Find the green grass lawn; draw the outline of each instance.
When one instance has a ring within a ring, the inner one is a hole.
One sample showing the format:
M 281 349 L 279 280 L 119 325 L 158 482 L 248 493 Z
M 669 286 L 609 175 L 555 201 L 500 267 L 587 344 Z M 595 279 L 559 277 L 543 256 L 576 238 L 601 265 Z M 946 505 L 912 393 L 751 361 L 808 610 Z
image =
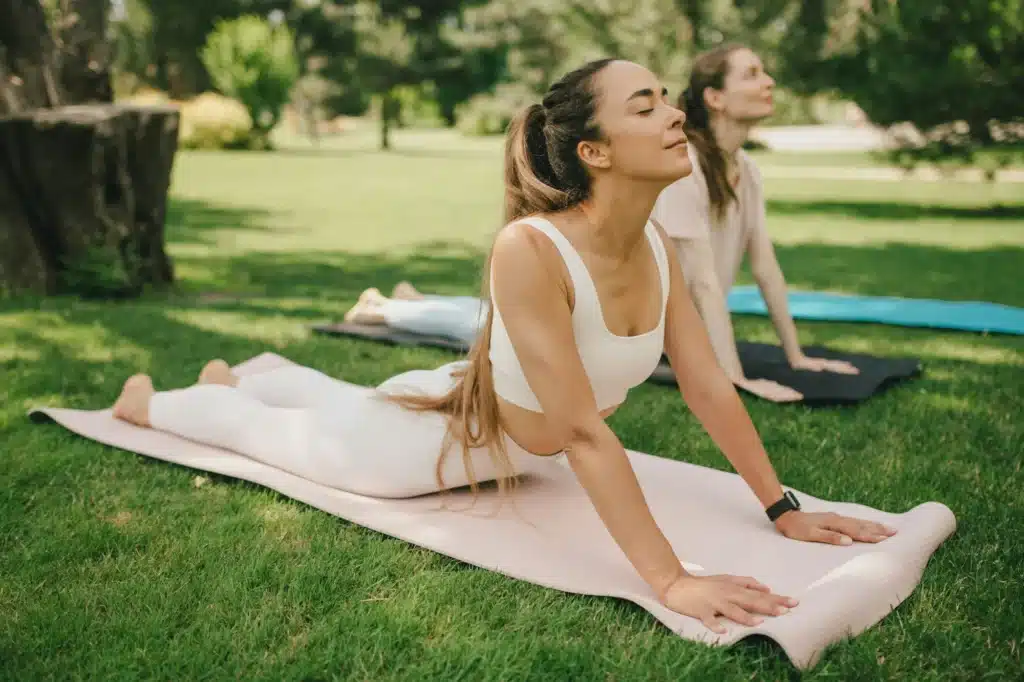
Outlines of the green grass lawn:
M 436 365 L 451 358 L 440 351 L 398 349 L 310 335 L 307 325 L 340 317 L 365 286 L 388 288 L 403 277 L 433 291 L 474 293 L 483 252 L 500 220 L 499 147 L 476 141 L 453 147 L 411 133 L 387 156 L 360 148 L 298 149 L 272 154 L 182 154 L 176 164 L 167 235 L 181 281 L 176 293 L 117 303 L 26 299 L 0 301 L 0 679 L 495 680 L 740 680 L 797 678 L 778 649 L 760 643 L 716 651 L 677 638 L 637 607 L 615 600 L 572 596 L 507 579 L 370 532 L 256 486 L 157 462 L 71 436 L 58 426 L 29 425 L 24 412 L 33 405 L 106 408 L 129 373 L 152 372 L 159 387 L 185 386 L 211 356 L 237 362 L 267 349 L 357 383 L 375 383 L 406 369 Z M 818 410 L 746 401 L 784 482 L 817 496 L 859 502 L 898 512 L 932 499 L 946 503 L 958 516 L 959 530 L 934 556 L 915 595 L 868 632 L 829 651 L 807 680 L 930 679 L 1009 679 L 1020 674 L 1024 631 L 1021 530 L 1024 526 L 1024 339 L 862 325 L 800 323 L 802 341 L 879 354 L 916 354 L 926 363 L 926 376 L 854 409 Z M 1024 196 L 1019 185 L 815 180 L 769 182 L 770 223 L 784 268 L 793 286 L 873 294 L 988 300 L 1024 307 Z M 673 390 L 642 385 L 612 420 L 626 447 L 724 469 L 728 467 Z M 736 318 L 741 337 L 773 340 L 764 318 Z

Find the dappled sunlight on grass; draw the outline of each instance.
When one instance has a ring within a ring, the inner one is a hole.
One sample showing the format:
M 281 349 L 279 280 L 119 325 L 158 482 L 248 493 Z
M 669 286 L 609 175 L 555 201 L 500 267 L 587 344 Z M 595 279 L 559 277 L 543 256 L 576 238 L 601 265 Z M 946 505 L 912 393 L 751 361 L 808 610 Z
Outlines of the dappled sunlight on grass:
M 947 413 L 957 414 L 968 416 L 974 408 L 974 401 L 966 397 L 947 394 L 921 391 L 916 395 L 915 399 L 920 402 L 923 406 L 940 410 Z
M 255 318 L 250 315 L 224 312 L 171 310 L 166 313 L 167 318 L 186 324 L 200 331 L 224 332 L 243 337 L 251 341 L 267 343 L 280 348 L 291 341 L 303 338 L 309 335 L 307 328 L 292 319 L 285 317 L 265 317 Z

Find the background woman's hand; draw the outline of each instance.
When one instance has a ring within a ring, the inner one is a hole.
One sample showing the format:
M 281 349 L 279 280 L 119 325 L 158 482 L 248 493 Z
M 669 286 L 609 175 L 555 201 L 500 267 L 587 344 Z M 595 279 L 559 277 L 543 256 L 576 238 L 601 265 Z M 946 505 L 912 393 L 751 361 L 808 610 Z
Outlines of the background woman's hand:
M 850 363 L 845 361 L 811 357 L 802 354 L 790 362 L 792 369 L 815 371 L 815 372 L 826 371 L 843 374 L 859 374 L 859 369 Z
M 833 513 L 810 513 L 794 510 L 781 515 L 775 522 L 776 527 L 782 534 L 791 539 L 837 545 L 849 545 L 855 542 L 877 543 L 895 534 L 896 530 L 881 524 L 843 516 Z
M 762 622 L 762 615 L 776 616 L 785 614 L 798 603 L 796 599 L 773 594 L 768 587 L 751 578 L 726 575 L 700 576 L 686 575 L 673 582 L 666 592 L 663 601 L 664 605 L 678 613 L 700 619 L 704 625 L 717 634 L 723 634 L 727 631 L 721 619 L 728 619 L 740 625 L 755 626 Z
M 802 394 L 794 389 L 783 385 L 771 380 L 765 379 L 748 379 L 744 378 L 736 382 L 736 385 L 748 392 L 770 401 L 779 403 L 800 401 L 803 397 Z

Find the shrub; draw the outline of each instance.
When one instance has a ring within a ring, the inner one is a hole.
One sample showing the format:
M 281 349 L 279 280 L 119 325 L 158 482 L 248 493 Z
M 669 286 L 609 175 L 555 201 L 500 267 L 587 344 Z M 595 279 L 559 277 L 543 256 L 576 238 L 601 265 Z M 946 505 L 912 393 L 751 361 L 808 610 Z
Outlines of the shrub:
M 233 20 L 219 22 L 207 38 L 201 57 L 215 87 L 224 94 L 242 103 L 248 111 L 253 134 L 260 146 L 269 146 L 269 133 L 277 124 L 300 73 L 292 33 L 285 25 L 274 25 L 258 16 L 246 15 Z
M 203 149 L 207 150 L 230 149 L 248 149 L 259 143 L 253 136 L 253 125 L 248 111 L 240 102 L 215 93 L 204 93 L 181 105 L 181 117 L 179 139 L 179 145 L 184 149 Z

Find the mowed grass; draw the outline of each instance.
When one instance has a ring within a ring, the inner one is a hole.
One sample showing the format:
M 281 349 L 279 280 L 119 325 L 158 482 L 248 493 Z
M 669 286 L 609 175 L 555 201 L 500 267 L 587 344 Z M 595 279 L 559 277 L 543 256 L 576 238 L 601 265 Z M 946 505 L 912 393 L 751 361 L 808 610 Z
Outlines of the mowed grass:
M 452 357 L 440 351 L 400 349 L 311 335 L 307 325 L 339 318 L 366 286 L 388 289 L 402 277 L 439 292 L 477 292 L 481 260 L 500 218 L 500 148 L 487 143 L 441 144 L 429 135 L 409 133 L 389 155 L 362 148 L 301 149 L 271 154 L 182 154 L 176 163 L 168 235 L 180 280 L 178 292 L 121 303 L 23 299 L 0 304 L 0 679 L 495 680 L 527 679 L 676 680 L 792 679 L 798 677 L 779 650 L 762 643 L 713 650 L 680 639 L 630 603 L 562 594 L 470 567 L 351 524 L 251 484 L 172 466 L 84 440 L 54 425 L 30 425 L 24 413 L 34 405 L 106 408 L 131 372 L 152 372 L 159 387 L 187 386 L 211 356 L 237 362 L 267 349 L 354 382 L 373 384 L 406 369 L 434 366 Z M 816 410 L 745 400 L 784 482 L 817 496 L 858 502 L 898 512 L 932 499 L 946 503 L 958 517 L 958 531 L 936 552 L 913 596 L 871 630 L 830 650 L 806 680 L 1018 678 L 1024 631 L 1021 531 L 1024 527 L 1024 339 L 862 325 L 801 323 L 801 339 L 849 350 L 922 357 L 926 375 L 854 409 Z M 778 254 L 792 286 L 874 294 L 989 300 L 1024 307 L 1024 193 L 1021 185 L 771 179 L 766 156 L 771 229 L 779 241 Z M 612 420 L 626 447 L 723 469 L 729 467 L 672 389 L 642 385 Z M 736 318 L 740 337 L 774 340 L 764 318 Z

